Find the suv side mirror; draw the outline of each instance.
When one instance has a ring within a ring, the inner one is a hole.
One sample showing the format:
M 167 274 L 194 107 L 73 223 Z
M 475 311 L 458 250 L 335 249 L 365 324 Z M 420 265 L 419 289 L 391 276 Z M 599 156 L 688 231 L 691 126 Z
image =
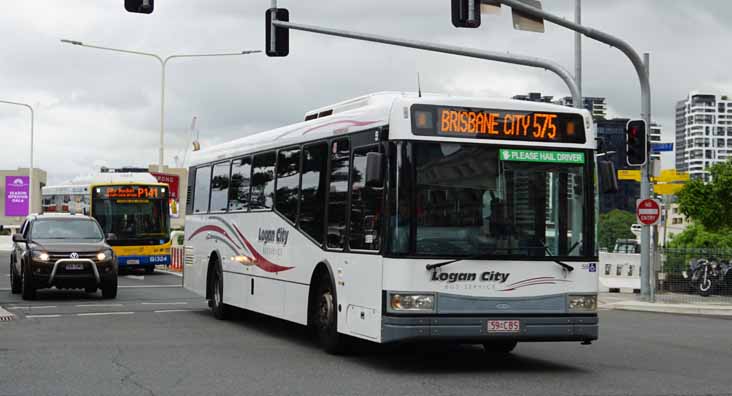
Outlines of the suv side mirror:
M 366 165 L 365 186 L 378 188 L 383 187 L 384 181 L 384 156 L 382 153 L 374 152 L 368 152 L 366 158 Z
M 604 193 L 613 193 L 618 192 L 618 183 L 617 174 L 613 162 L 604 160 L 598 160 L 597 163 L 599 180 L 601 191 Z
M 21 243 L 26 242 L 26 241 L 21 234 L 13 234 L 12 239 L 13 242 L 17 243 Z

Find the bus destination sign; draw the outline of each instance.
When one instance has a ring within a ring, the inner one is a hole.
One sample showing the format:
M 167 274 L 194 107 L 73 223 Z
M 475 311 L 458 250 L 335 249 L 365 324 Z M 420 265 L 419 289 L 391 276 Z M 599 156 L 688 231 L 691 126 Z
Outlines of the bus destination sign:
M 411 112 L 413 130 L 415 134 L 425 136 L 437 136 L 467 138 L 569 143 L 586 143 L 583 117 L 579 114 L 547 112 L 537 112 L 517 110 L 483 109 L 456 107 L 450 107 L 418 104 L 412 106 Z
M 127 185 L 125 186 L 117 186 L 99 187 L 95 189 L 95 195 L 105 198 L 118 200 L 143 199 L 154 199 L 163 198 L 161 187 L 153 186 L 131 186 Z

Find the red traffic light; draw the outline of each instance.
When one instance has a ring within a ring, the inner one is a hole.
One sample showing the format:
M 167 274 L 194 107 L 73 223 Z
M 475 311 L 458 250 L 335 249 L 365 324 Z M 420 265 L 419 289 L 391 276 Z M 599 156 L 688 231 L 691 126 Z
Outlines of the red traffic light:
M 629 166 L 642 166 L 646 164 L 648 153 L 646 121 L 642 120 L 630 120 L 626 127 L 626 161 Z

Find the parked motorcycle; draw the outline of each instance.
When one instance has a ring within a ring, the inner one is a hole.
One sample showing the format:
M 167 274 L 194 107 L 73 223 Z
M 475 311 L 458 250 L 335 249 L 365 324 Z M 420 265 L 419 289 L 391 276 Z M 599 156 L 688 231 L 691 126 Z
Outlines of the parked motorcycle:
M 689 271 L 683 274 L 685 278 L 689 279 L 692 289 L 696 291 L 702 296 L 706 297 L 712 294 L 713 289 L 718 285 L 721 279 L 721 264 L 714 258 L 706 259 L 702 258 L 697 260 L 691 260 Z M 725 262 L 726 267 L 730 265 Z

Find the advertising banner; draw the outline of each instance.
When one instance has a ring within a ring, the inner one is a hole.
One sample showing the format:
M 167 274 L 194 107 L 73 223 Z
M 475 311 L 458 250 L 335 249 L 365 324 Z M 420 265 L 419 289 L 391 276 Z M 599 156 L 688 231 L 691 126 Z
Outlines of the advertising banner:
M 6 176 L 5 183 L 5 216 L 26 216 L 30 213 L 28 211 L 29 199 L 29 176 Z
M 170 203 L 169 201 L 170 210 L 170 214 L 172 218 L 178 218 L 179 216 L 180 201 L 179 200 L 179 184 L 180 178 L 178 175 L 174 175 L 161 173 L 150 172 L 158 181 L 160 183 L 168 184 L 170 190 L 169 191 Z

